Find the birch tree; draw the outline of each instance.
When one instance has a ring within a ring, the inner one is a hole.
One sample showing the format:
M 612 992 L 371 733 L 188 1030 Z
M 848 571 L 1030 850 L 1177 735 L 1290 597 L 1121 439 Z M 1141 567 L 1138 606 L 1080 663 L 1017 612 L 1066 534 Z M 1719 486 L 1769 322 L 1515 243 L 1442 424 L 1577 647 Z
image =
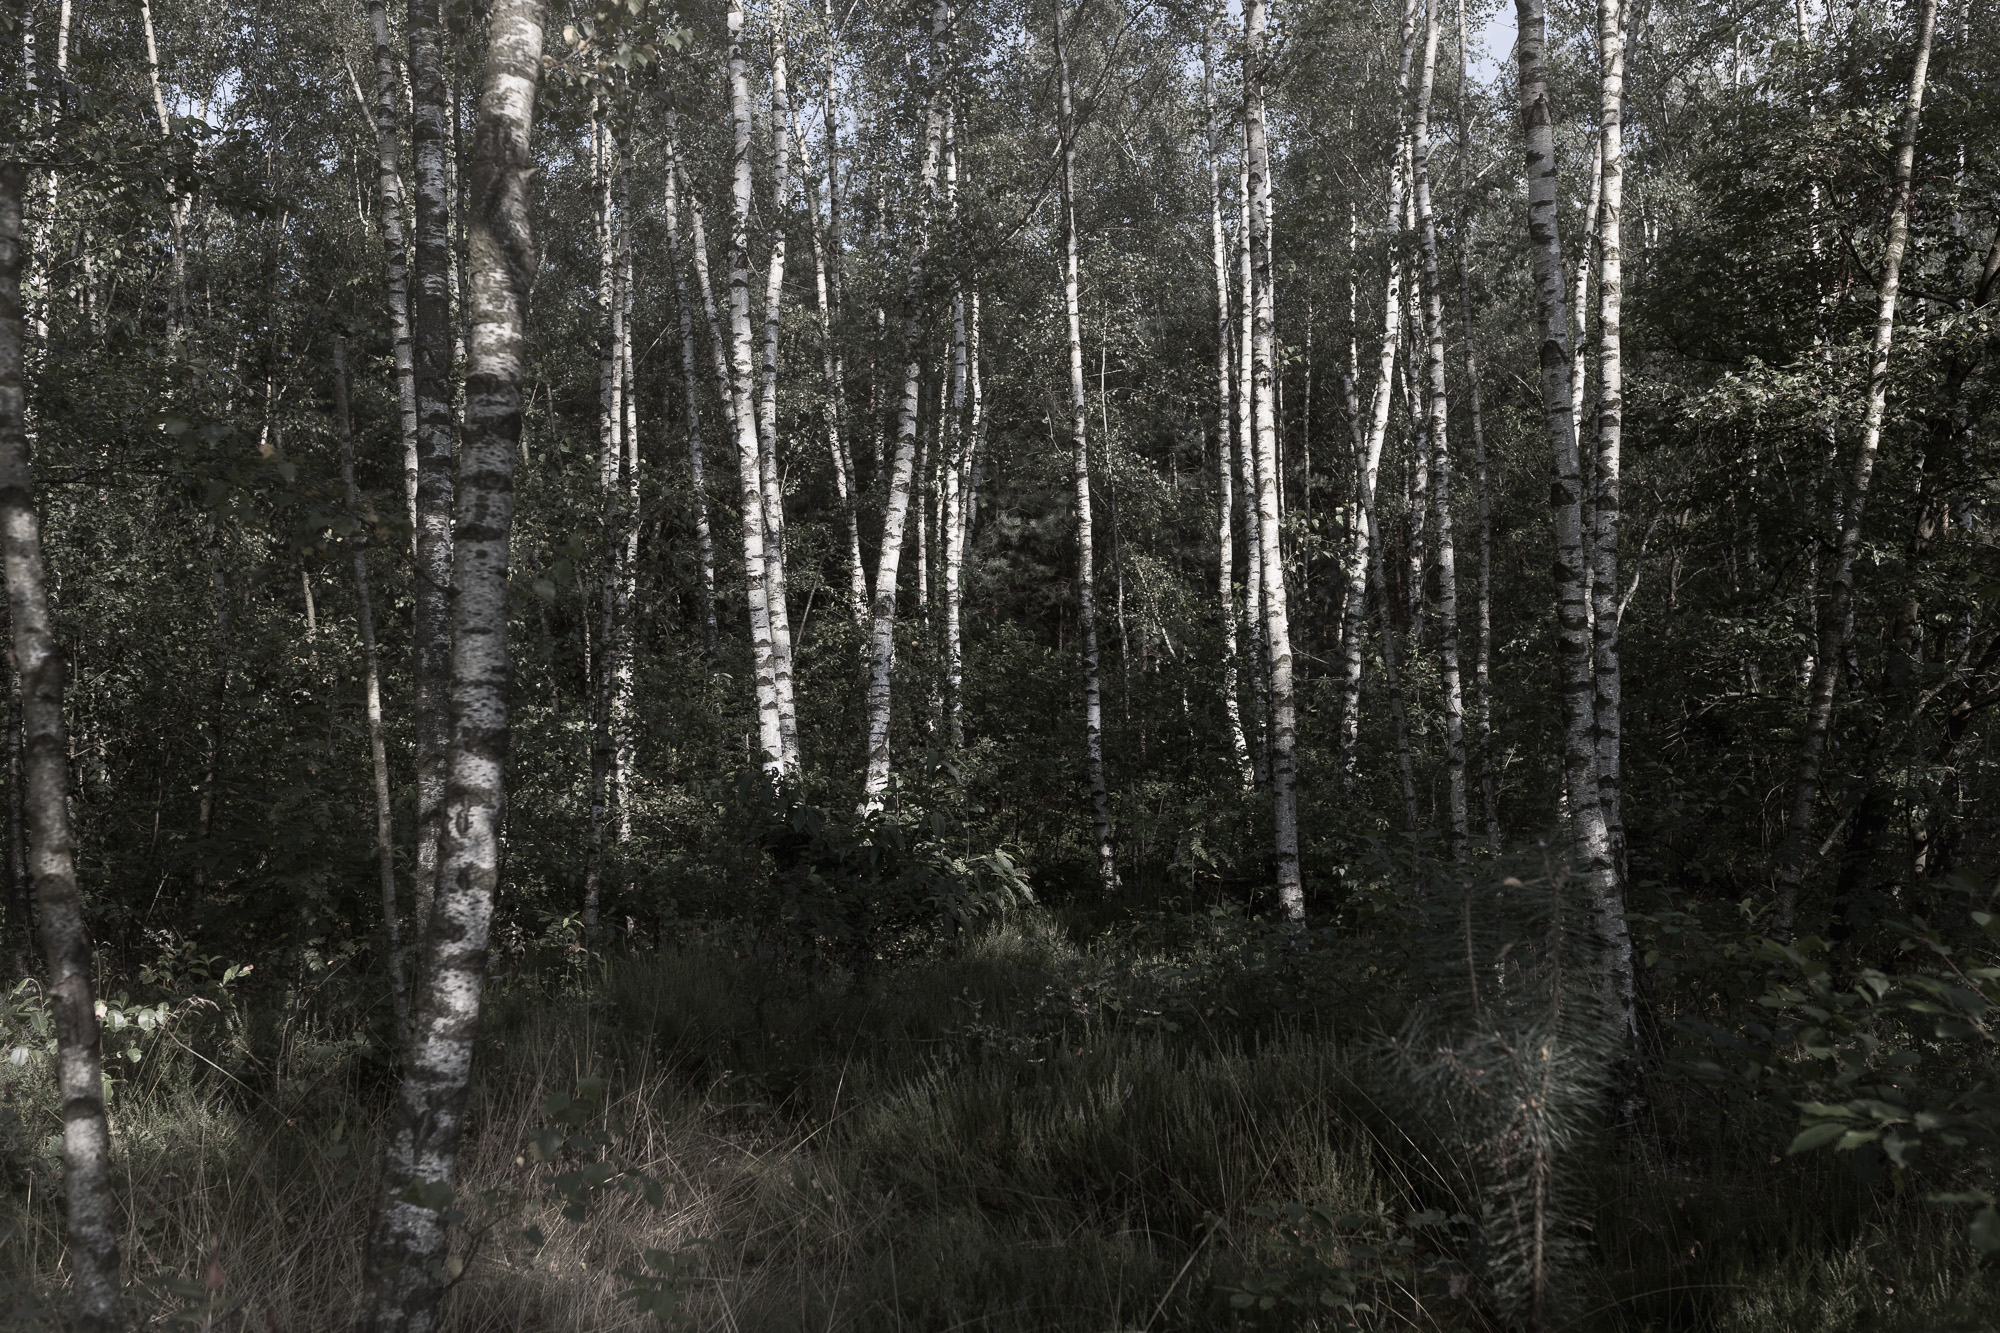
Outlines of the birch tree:
M 1600 940 L 1606 1004 L 1626 1038 L 1636 1037 L 1630 941 L 1598 788 L 1595 691 L 1587 597 L 1584 505 L 1572 408 L 1570 343 L 1561 248 L 1556 225 L 1558 183 L 1552 114 L 1544 64 L 1545 0 L 1516 0 L 1520 104 L 1522 111 L 1528 203 L 1528 239 L 1538 307 L 1537 332 L 1544 433 L 1551 451 L 1558 643 L 1565 785 L 1571 830 L 1571 872 L 1580 878 L 1592 902 Z
M 1083 688 L 1086 775 L 1090 792 L 1093 833 L 1101 890 L 1108 896 L 1118 892 L 1118 879 L 1105 774 L 1099 651 L 1095 612 L 1095 565 L 1088 441 L 1088 414 L 1083 365 L 1078 278 L 1078 251 L 1075 214 L 1074 121 L 1071 79 L 1061 0 L 1054 7 L 1055 50 L 1059 80 L 1062 222 L 1064 246 L 1063 274 L 1071 412 L 1070 422 L 1078 554 L 1078 635 Z
M 1599 377 L 1590 539 L 1593 594 L 1593 676 L 1597 737 L 1597 782 L 1613 867 L 1622 894 L 1626 873 L 1622 804 L 1622 695 L 1619 650 L 1619 553 L 1622 416 L 1622 306 L 1623 284 L 1621 233 L 1624 171 L 1622 136 L 1625 55 L 1624 0 L 1599 0 L 1597 17 L 1600 70 L 1597 213 Z
M 544 45 L 545 8 L 540 0 L 496 0 L 488 21 L 486 69 L 474 130 L 467 272 L 472 321 L 461 470 L 456 495 L 450 697 L 452 725 L 437 894 L 427 933 L 413 1028 L 384 1153 L 381 1200 L 366 1252 L 362 1326 L 374 1333 L 425 1333 L 436 1326 L 444 1276 L 443 1200 L 449 1200 L 464 1123 L 500 854 L 499 828 L 509 736 L 508 577 L 514 470 L 521 428 L 527 300 L 537 261 L 531 237 L 532 127 Z
M 110 1127 L 104 1097 L 90 938 L 77 879 L 74 835 L 69 808 L 69 740 L 64 714 L 65 664 L 52 619 L 34 472 L 27 441 L 22 294 L 22 223 L 25 170 L 18 160 L 0 161 L 0 550 L 10 617 L 12 655 L 19 674 L 25 764 L 23 800 L 28 875 L 33 883 L 55 1036 L 55 1062 L 60 1104 L 65 1233 L 72 1283 L 72 1317 L 82 1333 L 110 1333 L 124 1325 L 117 1232 L 123 1222 L 113 1193 Z
M 1258 480 L 1258 519 L 1270 696 L 1270 740 L 1276 882 L 1281 907 L 1289 921 L 1304 919 L 1304 900 L 1299 861 L 1296 784 L 1296 709 L 1284 563 L 1281 547 L 1274 377 L 1276 373 L 1270 165 L 1263 89 L 1267 16 L 1264 0 L 1245 0 L 1244 109 L 1251 213 L 1253 334 L 1252 435 Z
M 925 96 L 923 149 L 916 191 L 913 249 L 906 268 L 901 337 L 902 388 L 898 406 L 894 457 L 889 469 L 881 537 L 874 580 L 866 707 L 866 757 L 860 810 L 864 815 L 883 809 L 891 777 L 890 735 L 898 576 L 916 466 L 921 363 L 922 301 L 942 147 L 947 71 L 946 47 L 953 16 L 948 0 L 937 0 L 931 19 L 929 76 Z
M 1852 642 L 1855 568 L 1886 409 L 1889 363 L 1903 263 L 1909 240 L 1915 152 L 1936 19 L 1936 0 L 1920 0 L 1912 73 L 1900 118 L 1887 232 L 1868 367 L 1868 379 L 1861 435 L 1834 525 L 1834 562 L 1818 627 L 1819 646 L 1815 656 L 1785 838 L 1780 854 L 1775 929 L 1781 939 L 1789 937 L 1795 925 L 1799 893 L 1806 866 L 1823 757 L 1839 684 L 1838 675 Z
M 712 669 L 718 659 L 718 629 L 715 586 L 715 555 L 706 492 L 699 381 L 693 317 L 681 244 L 676 155 L 670 137 L 663 183 L 665 227 L 680 335 L 680 349 L 687 417 L 689 480 L 700 569 L 705 659 Z
M 417 497 L 419 466 L 416 387 L 409 289 L 409 258 L 403 227 L 404 205 L 395 101 L 396 75 L 385 0 L 372 0 L 369 7 L 376 89 L 372 110 L 377 139 L 378 193 L 378 227 L 384 247 L 386 297 L 389 308 L 402 449 L 405 497 L 413 541 L 418 530 Z M 356 82 L 356 98 L 368 106 Z

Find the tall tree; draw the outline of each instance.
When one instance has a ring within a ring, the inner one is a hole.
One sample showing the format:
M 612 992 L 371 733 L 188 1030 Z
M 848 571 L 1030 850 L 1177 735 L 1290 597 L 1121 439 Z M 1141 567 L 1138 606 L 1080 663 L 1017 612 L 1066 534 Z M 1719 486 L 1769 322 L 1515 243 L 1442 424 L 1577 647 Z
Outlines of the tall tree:
M 1570 870 L 1587 887 L 1601 939 L 1606 1004 L 1622 1033 L 1633 1036 L 1636 1022 L 1629 935 L 1598 787 L 1596 715 L 1589 616 L 1583 494 L 1572 410 L 1570 343 L 1560 240 L 1557 231 L 1557 159 L 1545 62 L 1546 0 L 1516 0 L 1518 62 L 1528 196 L 1528 240 L 1537 300 L 1537 335 L 1544 428 L 1552 459 L 1551 503 L 1555 534 L 1555 580 L 1565 783 L 1571 829 Z
M 1900 120 L 1887 232 L 1868 367 L 1868 379 L 1862 433 L 1834 525 L 1834 566 L 1818 628 L 1819 649 L 1815 657 L 1785 839 L 1781 849 L 1775 927 L 1781 938 L 1788 938 L 1795 925 L 1799 892 L 1805 873 L 1821 766 L 1841 671 L 1854 637 L 1853 611 L 1855 568 L 1886 409 L 1889 365 L 1903 262 L 1909 241 L 1915 153 L 1936 18 L 1936 0 L 1921 0 L 1912 73 Z
M 1600 68 L 1598 159 L 1600 170 L 1597 213 L 1599 375 L 1590 540 L 1593 595 L 1593 675 L 1597 738 L 1597 782 L 1614 870 L 1622 888 L 1626 875 L 1622 802 L 1622 692 L 1619 647 L 1619 552 L 1623 366 L 1622 361 L 1622 220 L 1624 165 L 1622 137 L 1625 61 L 1624 0 L 1598 0 L 1598 49 Z
M 48 976 L 47 993 L 55 1030 L 67 1247 L 73 1284 L 73 1318 L 83 1333 L 106 1333 L 123 1325 L 118 1236 L 121 1218 L 113 1193 L 110 1125 L 105 1106 L 92 971 L 92 944 L 78 887 L 70 809 L 69 742 L 64 714 L 65 661 L 52 621 L 34 471 L 25 427 L 24 328 L 21 287 L 24 168 L 19 159 L 0 161 L 0 546 L 11 625 L 12 654 L 20 675 L 22 726 L 25 752 L 24 805 L 28 859 Z
M 378 227 L 384 246 L 386 293 L 390 316 L 403 462 L 405 498 L 413 542 L 419 529 L 417 510 L 419 463 L 417 401 L 409 286 L 409 256 L 404 233 L 404 208 L 396 107 L 396 73 L 385 0 L 370 0 L 369 15 L 376 79 L 372 112 L 377 138 Z M 357 99 L 368 105 L 356 81 Z
M 537 261 L 531 235 L 532 127 L 542 63 L 546 11 L 541 0 L 496 0 L 488 21 L 486 71 L 474 130 L 467 275 L 472 312 L 462 462 L 456 494 L 450 694 L 451 736 L 437 895 L 426 938 L 414 1023 L 384 1156 L 381 1203 L 368 1244 L 362 1326 L 374 1333 L 429 1333 L 443 1289 L 444 1231 L 438 1195 L 449 1196 L 462 1134 L 500 857 L 500 827 L 509 736 L 508 582 L 514 469 L 521 434 L 527 303 Z
M 1095 611 L 1095 564 L 1088 440 L 1088 415 L 1083 366 L 1079 300 L 1079 274 L 1075 200 L 1075 118 L 1072 103 L 1072 85 L 1061 0 L 1054 7 L 1055 50 L 1059 79 L 1062 226 L 1064 245 L 1063 274 L 1071 412 L 1070 419 L 1078 558 L 1078 641 L 1083 680 L 1086 776 L 1089 785 L 1094 840 L 1100 886 L 1107 896 L 1118 892 L 1118 878 L 1105 773 L 1099 650 Z

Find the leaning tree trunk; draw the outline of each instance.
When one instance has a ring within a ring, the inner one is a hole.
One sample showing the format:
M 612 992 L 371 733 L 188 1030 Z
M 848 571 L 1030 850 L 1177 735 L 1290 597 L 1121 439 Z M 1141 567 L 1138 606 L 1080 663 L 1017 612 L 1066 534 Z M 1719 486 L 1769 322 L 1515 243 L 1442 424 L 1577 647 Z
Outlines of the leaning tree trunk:
M 452 241 L 449 157 L 451 141 L 449 101 L 442 73 L 439 0 L 409 0 L 409 56 L 415 201 L 413 320 L 418 449 L 415 623 L 413 627 L 417 768 L 417 863 L 413 933 L 421 939 L 430 912 L 437 876 L 449 724 L 448 681 L 451 669 L 451 580 L 453 568 L 453 327 L 450 283 Z
M 1064 296 L 1067 328 L 1078 552 L 1078 634 L 1083 675 L 1086 771 L 1090 790 L 1094 838 L 1101 889 L 1107 896 L 1117 892 L 1118 880 L 1104 767 L 1101 686 L 1095 607 L 1095 573 L 1087 426 L 1087 409 L 1080 328 L 1078 258 L 1075 217 L 1074 126 L 1071 85 L 1061 3 L 1057 0 L 1054 19 L 1060 95 L 1061 201 L 1065 249 Z
M 708 512 L 701 427 L 699 377 L 692 312 L 680 242 L 676 155 L 670 138 L 668 146 L 664 204 L 669 263 L 672 270 L 681 341 L 681 357 L 687 408 L 690 483 L 701 572 L 705 660 L 712 671 L 718 659 L 718 629 L 716 609 L 714 547 Z
M 873 611 L 870 629 L 866 720 L 866 764 L 859 810 L 863 815 L 881 810 L 886 800 L 891 774 L 890 729 L 898 579 L 916 463 L 921 362 L 922 302 L 939 168 L 942 154 L 947 44 L 953 14 L 948 0 L 937 0 L 931 20 L 931 69 L 925 103 L 925 137 L 915 210 L 914 245 L 906 276 L 901 344 L 903 383 L 898 409 L 895 452 L 887 482 L 884 518 L 873 588 Z
M 85 1333 L 108 1333 L 122 1324 L 117 1210 L 113 1196 L 110 1128 L 104 1100 L 92 977 L 91 943 L 77 884 L 74 837 L 69 815 L 69 752 L 64 713 L 64 664 L 52 621 L 33 473 L 25 427 L 24 330 L 21 300 L 23 168 L 18 161 L 0 162 L 0 551 L 12 628 L 12 650 L 20 676 L 26 769 L 24 800 L 29 874 L 35 887 L 41 937 L 49 975 L 47 994 L 55 1028 L 67 1245 L 73 1281 L 74 1322 Z
M 1624 69 L 1624 0 L 1598 0 L 1598 18 L 1601 71 L 1599 151 L 1601 194 L 1597 211 L 1599 372 L 1594 490 L 1590 534 L 1593 594 L 1593 670 L 1597 732 L 1597 782 L 1614 872 L 1622 888 L 1626 878 L 1622 799 L 1620 622 L 1618 548 L 1622 427 L 1622 256 L 1620 232 L 1623 182 L 1622 125 Z M 1617 939 L 1629 950 L 1623 933 Z
M 1344 605 L 1342 705 L 1339 744 L 1342 781 L 1351 788 L 1356 776 L 1364 652 L 1365 615 L 1373 547 L 1379 544 L 1376 497 L 1381 457 L 1393 403 L 1397 351 L 1400 344 L 1404 275 L 1396 241 L 1404 220 L 1403 178 L 1396 153 L 1391 154 L 1385 200 L 1386 269 L 1383 325 L 1377 369 L 1366 426 L 1357 451 L 1356 527 L 1348 552 Z M 1400 127 L 1397 142 L 1401 144 L 1407 132 L 1407 93 L 1414 54 L 1414 26 L 1410 0 L 1403 0 L 1399 25 L 1401 53 L 1397 83 Z
M 1819 640 L 1794 785 L 1792 807 L 1781 854 L 1775 928 L 1780 938 L 1790 938 L 1809 847 L 1822 757 L 1832 717 L 1840 669 L 1852 641 L 1854 575 L 1866 507 L 1885 414 L 1889 363 L 1902 265 L 1909 237 L 1914 157 L 1936 15 L 1936 0 L 1922 0 L 1913 69 L 1901 121 L 1875 328 L 1870 353 L 1868 387 L 1862 438 L 1847 484 L 1836 535 L 1835 555 L 1828 602 L 1819 626 Z
M 1299 859 L 1296 784 L 1296 711 L 1284 565 L 1280 539 L 1280 509 L 1275 408 L 1276 347 L 1275 343 L 1270 162 L 1262 85 L 1266 55 L 1266 8 L 1264 0 L 1245 0 L 1244 112 L 1249 163 L 1253 276 L 1250 292 L 1254 310 L 1252 438 L 1256 460 L 1266 648 L 1270 683 L 1270 745 L 1277 893 L 1287 919 L 1303 920 L 1304 901 Z
M 1461 676 L 1455 548 L 1451 512 L 1452 473 L 1448 433 L 1443 292 L 1429 174 L 1430 149 L 1429 124 L 1438 40 L 1437 4 L 1427 8 L 1423 61 L 1412 141 L 1412 181 L 1421 246 L 1426 347 L 1425 372 L 1429 388 L 1429 431 L 1432 475 L 1431 502 L 1435 516 L 1435 539 L 1439 589 L 1440 668 L 1444 695 L 1449 812 L 1454 860 L 1462 862 L 1468 854 L 1470 840 L 1463 693 Z
M 1233 470 L 1231 443 L 1231 304 L 1228 271 L 1228 254 L 1222 219 L 1222 187 L 1215 119 L 1213 61 L 1215 19 L 1211 19 L 1203 46 L 1203 98 L 1210 199 L 1212 255 L 1217 307 L 1216 374 L 1217 378 L 1218 588 L 1223 638 L 1222 689 L 1228 743 L 1245 792 L 1254 789 L 1256 774 L 1242 722 L 1239 696 L 1237 610 L 1234 581 Z
M 380 681 L 380 657 L 377 645 L 367 555 L 367 538 L 374 522 L 360 521 L 355 532 L 353 564 L 358 598 L 358 616 L 364 668 L 365 700 L 375 801 L 378 877 L 384 915 L 384 949 L 399 1040 L 409 1030 L 409 998 L 403 962 L 396 884 L 392 800 L 386 751 Z M 336 429 L 341 451 L 341 471 L 349 514 L 364 519 L 355 479 L 348 382 L 343 335 L 336 330 L 333 347 Z
M 405 498 L 413 541 L 418 530 L 417 497 L 419 467 L 417 403 L 409 290 L 408 254 L 403 229 L 403 202 L 395 102 L 396 78 L 385 0 L 371 0 L 369 11 L 376 79 L 373 113 L 377 136 L 379 229 L 382 234 L 403 456 Z
M 1543 422 L 1553 461 L 1551 500 L 1556 540 L 1555 566 L 1565 782 L 1571 828 L 1571 871 L 1581 879 L 1592 902 L 1603 949 L 1605 999 L 1623 1034 L 1635 1035 L 1630 943 L 1597 783 L 1596 716 L 1587 594 L 1584 506 L 1572 409 L 1570 341 L 1557 217 L 1557 173 L 1553 119 L 1544 67 L 1545 0 L 1516 0 L 1519 39 L 1517 45 L 1528 192 L 1530 253 L 1537 298 Z
M 413 1032 L 405 1052 L 401 1088 L 385 1148 L 381 1201 L 366 1253 L 362 1326 L 374 1333 L 426 1333 L 435 1326 L 444 1281 L 445 1240 L 438 1196 L 449 1197 L 464 1120 L 500 856 L 499 830 L 509 735 L 508 587 L 513 478 L 521 427 L 528 296 L 536 262 L 529 228 L 534 158 L 529 139 L 542 60 L 545 12 L 542 0 L 494 0 L 488 27 L 487 69 L 475 127 L 467 274 L 472 318 L 461 469 L 456 497 L 450 697 L 452 725 L 437 894 L 427 936 Z

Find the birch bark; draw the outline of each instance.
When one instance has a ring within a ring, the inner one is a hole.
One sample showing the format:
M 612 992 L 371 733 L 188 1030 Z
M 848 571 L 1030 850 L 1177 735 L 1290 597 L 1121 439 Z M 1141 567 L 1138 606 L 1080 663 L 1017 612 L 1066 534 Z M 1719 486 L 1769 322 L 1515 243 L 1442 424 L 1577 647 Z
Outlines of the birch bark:
M 448 153 L 450 131 L 446 90 L 442 72 L 438 0 L 410 0 L 408 25 L 415 211 L 412 320 L 418 447 L 415 622 L 413 628 L 417 770 L 417 862 L 413 930 L 420 938 L 430 911 L 437 878 L 449 730 L 449 681 L 452 644 L 451 580 L 453 569 L 453 330 L 450 284 L 452 242 Z
M 1351 787 L 1356 777 L 1366 607 L 1372 548 L 1378 545 L 1376 502 L 1381 456 L 1393 402 L 1397 353 L 1400 344 L 1404 275 L 1397 245 L 1404 218 L 1403 176 L 1392 153 L 1385 194 L 1386 268 L 1382 331 L 1370 406 L 1356 458 L 1357 486 L 1356 527 L 1348 553 L 1346 580 L 1340 757 L 1343 782 Z M 1399 145 L 1407 135 L 1407 96 L 1414 55 L 1413 0 L 1403 0 L 1399 12 L 1400 57 L 1398 75 Z
M 542 61 L 545 15 L 543 0 L 496 0 L 489 17 L 486 72 L 474 132 L 467 274 L 472 319 L 462 465 L 456 496 L 450 696 L 452 729 L 436 900 L 426 939 L 414 1028 L 406 1050 L 400 1092 L 385 1150 L 381 1202 L 366 1253 L 362 1327 L 376 1333 L 426 1333 L 436 1326 L 445 1256 L 439 1197 L 449 1198 L 463 1126 L 499 864 L 499 829 L 509 735 L 508 579 L 514 467 L 519 445 L 526 352 L 526 308 L 536 261 L 531 237 L 532 123 Z
M 1636 1036 L 1630 944 L 1597 782 L 1596 712 L 1586 582 L 1587 562 L 1576 430 L 1572 415 L 1570 342 L 1560 242 L 1557 231 L 1557 171 L 1554 132 L 1544 61 L 1546 0 L 1517 0 L 1519 86 L 1523 118 L 1530 252 L 1537 299 L 1544 428 L 1553 461 L 1551 500 L 1556 538 L 1554 578 L 1557 597 L 1558 653 L 1564 734 L 1565 785 L 1571 829 L 1571 871 L 1582 881 L 1591 900 L 1599 936 L 1606 1005 L 1627 1041 Z
M 1621 517 L 1622 375 L 1622 266 L 1621 225 L 1623 186 L 1622 123 L 1625 63 L 1624 0 L 1599 0 L 1600 118 L 1599 130 L 1600 198 L 1597 214 L 1599 363 L 1595 470 L 1590 538 L 1593 584 L 1593 671 L 1597 733 L 1597 782 L 1613 867 L 1622 901 L 1626 872 L 1622 800 L 1620 621 L 1618 539 Z M 1621 931 L 1619 948 L 1630 950 Z
M 757 419 L 759 478 L 764 508 L 767 585 L 786 774 L 796 780 L 800 766 L 793 669 L 793 637 L 790 629 L 782 483 L 778 462 L 777 393 L 783 284 L 787 260 L 787 219 L 791 210 L 790 117 L 787 56 L 781 5 L 774 9 L 772 72 L 772 231 L 764 299 L 765 327 Z M 748 134 L 750 115 L 747 99 L 736 101 L 738 85 L 732 82 L 732 108 L 742 149 L 737 160 L 737 183 L 747 188 L 750 177 Z M 748 213 L 733 214 L 732 258 L 732 315 L 735 290 L 734 268 L 740 262 L 746 275 L 744 312 L 747 326 Z M 749 380 L 745 380 L 745 396 L 749 398 Z
M 1439 33 L 1437 0 L 1426 6 L 1424 52 L 1412 141 L 1412 178 L 1422 255 L 1431 468 L 1439 594 L 1440 666 L 1444 696 L 1447 761 L 1448 804 L 1454 861 L 1463 862 L 1469 853 L 1469 821 L 1463 692 L 1461 674 L 1455 546 L 1451 512 L 1452 465 L 1449 446 L 1442 278 L 1430 182 L 1430 119 Z
M 333 343 L 336 432 L 340 443 L 342 476 L 348 509 L 356 521 L 353 562 L 358 601 L 358 619 L 363 656 L 365 703 L 375 801 L 378 874 L 384 918 L 385 956 L 399 1038 L 409 1030 L 409 999 L 404 966 L 396 888 L 393 813 L 381 701 L 380 668 L 367 558 L 369 530 L 373 525 L 364 514 L 355 480 L 348 381 L 343 336 L 336 330 Z
M 1886 407 L 1888 371 L 1902 266 L 1909 239 L 1914 159 L 1936 17 L 1936 0 L 1921 0 L 1913 69 L 1901 118 L 1888 229 L 1869 364 L 1869 376 L 1861 442 L 1852 465 L 1836 527 L 1834 561 L 1810 685 L 1806 723 L 1795 776 L 1792 807 L 1781 854 L 1775 928 L 1781 940 L 1791 937 L 1808 853 L 1821 764 L 1833 712 L 1841 666 L 1852 643 L 1855 566 Z
M 949 0 L 937 0 L 931 20 L 931 70 L 926 93 L 924 146 L 916 199 L 914 246 L 906 272 L 901 349 L 903 384 L 897 415 L 896 447 L 887 482 L 883 527 L 874 580 L 866 722 L 866 765 L 859 809 L 864 815 L 881 810 L 886 799 L 891 773 L 890 728 L 898 577 L 915 469 L 921 372 L 922 297 L 931 241 L 930 234 L 942 148 L 948 31 L 953 20 Z
M 64 713 L 64 664 L 49 607 L 46 567 L 25 423 L 24 330 L 21 289 L 24 168 L 18 161 L 0 161 L 0 554 L 11 621 L 11 647 L 20 676 L 25 775 L 23 799 L 29 875 L 35 887 L 39 927 L 48 973 L 47 994 L 55 1026 L 66 1237 L 72 1277 L 74 1323 L 85 1333 L 109 1333 L 123 1322 L 117 1235 L 120 1220 L 112 1190 L 111 1135 L 104 1099 L 92 978 L 92 949 L 76 878 L 75 843 L 68 806 L 69 752 Z
M 1071 82 L 1061 0 L 1054 7 L 1055 46 L 1059 75 L 1061 153 L 1061 202 L 1065 249 L 1064 298 L 1067 326 L 1078 553 L 1078 621 L 1080 654 L 1083 676 L 1086 768 L 1091 800 L 1093 831 L 1101 890 L 1108 896 L 1118 892 L 1118 880 L 1104 767 L 1101 687 L 1095 607 L 1095 565 L 1088 444 L 1088 418 L 1081 341 L 1074 179 L 1074 118 Z
M 1296 709 L 1284 563 L 1281 544 L 1275 397 L 1274 265 L 1270 165 L 1263 87 L 1267 17 L 1265 0 L 1245 0 L 1244 97 L 1251 209 L 1253 329 L 1253 441 L 1256 460 L 1266 648 L 1271 697 L 1270 738 L 1276 883 L 1280 904 L 1288 920 L 1304 919 L 1304 901 L 1299 859 L 1296 784 Z
M 395 369 L 403 459 L 405 500 L 414 544 L 417 532 L 418 444 L 417 405 L 409 287 L 409 259 L 403 228 L 403 200 L 395 102 L 396 78 L 385 0 L 371 0 L 369 11 L 377 89 L 372 109 L 377 138 L 378 194 L 378 226 L 383 239 L 387 295 L 391 319 L 393 364 Z
M 1464 0 L 1457 5 L 1459 70 L 1457 119 L 1460 137 L 1460 240 L 1457 255 L 1460 307 L 1475 463 L 1478 535 L 1475 680 L 1475 742 L 1488 848 L 1497 853 L 1500 846 L 1497 785 L 1492 756 L 1491 651 L 1491 511 L 1487 452 L 1467 256 L 1472 215 L 1470 202 L 1472 127 L 1466 108 L 1467 63 Z
M 1217 20 L 1211 17 L 1203 44 L 1203 105 L 1210 201 L 1212 254 L 1217 308 L 1216 381 L 1217 385 L 1218 585 L 1223 640 L 1222 691 L 1229 748 L 1244 791 L 1254 790 L 1255 772 L 1241 718 L 1237 626 L 1238 611 L 1235 591 L 1231 427 L 1231 308 L 1227 248 L 1222 219 L 1222 186 L 1217 138 L 1213 62 Z

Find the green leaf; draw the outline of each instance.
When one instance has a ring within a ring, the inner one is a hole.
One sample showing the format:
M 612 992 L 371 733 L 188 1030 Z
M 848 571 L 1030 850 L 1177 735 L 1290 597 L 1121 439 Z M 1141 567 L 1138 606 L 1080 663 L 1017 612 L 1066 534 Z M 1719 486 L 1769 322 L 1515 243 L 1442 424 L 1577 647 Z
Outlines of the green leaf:
M 1806 1127 L 1793 1140 L 1787 1150 L 1787 1155 L 1793 1155 L 1823 1146 L 1846 1132 L 1846 1126 L 1836 1122 L 1823 1122 Z

